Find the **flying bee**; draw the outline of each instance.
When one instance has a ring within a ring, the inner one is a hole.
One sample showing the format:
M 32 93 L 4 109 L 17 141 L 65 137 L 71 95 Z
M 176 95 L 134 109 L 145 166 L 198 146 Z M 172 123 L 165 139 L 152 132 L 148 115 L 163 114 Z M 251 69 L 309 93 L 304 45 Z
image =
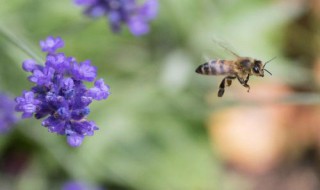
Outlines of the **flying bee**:
M 225 90 L 225 86 L 229 86 L 232 84 L 232 80 L 237 79 L 240 83 L 242 85 L 248 89 L 247 92 L 251 91 L 248 83 L 250 76 L 255 76 L 264 77 L 264 71 L 272 75 L 269 71 L 265 69 L 266 64 L 275 59 L 275 57 L 264 63 L 260 60 L 249 57 L 242 57 L 233 52 L 220 44 L 218 44 L 228 51 L 233 54 L 237 58 L 234 60 L 223 60 L 219 59 L 215 60 L 211 60 L 199 66 L 194 72 L 204 75 L 225 75 L 225 76 L 219 86 L 218 97 L 222 97 Z

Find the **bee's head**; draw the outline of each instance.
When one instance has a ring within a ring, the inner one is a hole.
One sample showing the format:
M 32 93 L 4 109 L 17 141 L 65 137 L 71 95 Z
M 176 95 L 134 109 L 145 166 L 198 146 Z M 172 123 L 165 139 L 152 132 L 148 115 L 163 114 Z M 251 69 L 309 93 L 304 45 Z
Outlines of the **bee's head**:
M 257 60 L 255 58 L 254 63 L 252 69 L 252 71 L 253 75 L 260 76 L 260 77 L 264 77 L 264 66 L 262 62 L 263 61 Z
M 264 71 L 268 72 L 271 76 L 272 75 L 269 71 L 265 69 L 266 64 L 274 59 L 274 58 L 266 62 L 265 63 L 264 65 L 262 62 L 263 61 L 257 60 L 255 58 L 254 63 L 252 69 L 252 73 L 257 76 L 264 77 Z

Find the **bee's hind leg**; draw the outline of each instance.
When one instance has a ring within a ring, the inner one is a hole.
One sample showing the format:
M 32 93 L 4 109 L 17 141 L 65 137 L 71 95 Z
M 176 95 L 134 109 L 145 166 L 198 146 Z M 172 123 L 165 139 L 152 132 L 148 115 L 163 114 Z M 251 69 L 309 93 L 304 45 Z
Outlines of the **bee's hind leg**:
M 226 76 L 221 82 L 219 86 L 218 97 L 222 97 L 224 93 L 225 89 L 225 86 Z
M 223 80 L 222 80 L 220 84 L 218 93 L 218 97 L 222 97 L 224 93 L 225 89 L 225 85 L 230 86 L 232 84 L 232 80 L 236 78 L 237 77 L 230 76 L 225 77 Z

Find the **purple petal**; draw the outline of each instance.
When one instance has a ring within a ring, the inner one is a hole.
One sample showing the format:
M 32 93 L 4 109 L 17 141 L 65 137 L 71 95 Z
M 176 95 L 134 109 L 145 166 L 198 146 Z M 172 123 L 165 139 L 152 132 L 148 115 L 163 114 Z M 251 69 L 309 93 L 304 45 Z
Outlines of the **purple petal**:
M 86 135 L 90 136 L 94 134 L 94 131 L 99 129 L 95 124 L 93 121 L 83 121 L 79 122 L 74 122 L 72 126 L 72 130 L 77 134 Z
M 59 37 L 55 38 L 51 36 L 50 36 L 45 39 L 47 40 L 40 41 L 40 45 L 42 49 L 43 52 L 53 53 L 54 52 L 58 49 L 63 47 L 64 45 L 64 41 Z
M 47 127 L 49 132 L 55 133 L 63 135 L 65 134 L 65 128 L 66 122 L 62 120 L 60 120 L 56 118 L 53 116 L 49 116 L 47 119 L 43 120 L 42 125 L 42 126 Z
M 98 0 L 74 0 L 74 3 L 78 5 L 91 5 L 97 3 Z
M 1 92 L 0 93 L 0 133 L 3 133 L 8 132 L 13 125 L 13 124 L 17 122 L 17 119 L 15 115 L 15 103 L 13 99 L 9 96 Z
M 110 95 L 110 88 L 107 84 L 106 86 L 103 79 L 100 79 L 96 81 L 94 85 L 96 86 L 88 90 L 87 95 L 87 96 L 91 97 L 96 100 L 100 100 L 105 99 Z
M 23 112 L 22 118 L 26 118 L 30 117 L 35 113 L 37 109 L 37 105 L 39 104 L 39 101 L 35 99 L 34 94 L 32 91 L 24 91 L 21 97 L 17 97 L 15 100 L 17 104 L 16 105 L 15 110 L 19 112 Z
M 140 16 L 144 17 L 146 21 L 147 20 L 152 20 L 157 16 L 158 10 L 158 1 L 156 0 L 147 0 L 144 4 L 140 9 L 139 12 L 140 12 Z
M 67 140 L 68 144 L 72 147 L 77 147 L 81 145 L 83 141 L 84 137 L 85 136 L 74 134 L 73 135 L 69 135 L 67 136 Z
M 47 55 L 45 66 L 46 64 L 46 66 L 54 68 L 56 72 L 61 73 L 63 73 L 70 68 L 70 58 L 67 58 L 64 53 L 59 53 L 55 54 L 51 54 Z
M 107 13 L 106 9 L 102 6 L 98 5 L 96 5 L 88 7 L 85 11 L 85 14 L 91 17 L 95 18 L 105 15 Z
M 108 15 L 109 23 L 110 26 L 113 32 L 118 33 L 116 32 L 120 32 L 121 28 L 121 16 L 119 12 L 117 11 L 110 11 Z
M 70 181 L 66 183 L 65 183 L 62 188 L 61 190 L 102 190 L 104 189 L 97 186 L 84 182 L 80 181 Z
M 44 71 L 39 70 L 35 70 L 33 71 L 33 75 L 29 76 L 29 81 L 35 83 L 39 85 L 43 85 L 48 86 L 52 83 L 53 75 L 54 77 L 54 71 L 56 71 L 52 68 L 45 67 L 43 70 Z
M 82 119 L 90 113 L 90 109 L 88 107 L 84 107 L 86 108 L 75 110 L 73 110 L 71 114 L 71 118 L 74 120 L 80 120 Z
M 135 17 L 131 17 L 129 21 L 128 20 L 128 25 L 130 30 L 132 34 L 136 36 L 140 36 L 145 34 L 149 32 L 149 27 L 145 20 L 142 17 L 136 16 Z
M 77 80 L 83 80 L 91 82 L 94 81 L 94 80 L 96 76 L 96 67 L 92 66 L 91 65 L 91 61 L 89 60 L 85 60 L 87 61 L 82 62 L 79 64 L 74 64 L 73 67 L 73 77 Z
M 36 63 L 37 62 L 31 59 L 28 60 L 25 60 L 22 65 L 23 70 L 27 71 L 28 72 L 34 72 L 32 71 L 36 69 L 40 69 L 43 67 L 39 65 Z
M 69 99 L 73 97 L 74 95 L 74 91 L 75 91 L 74 87 L 75 87 L 74 81 L 70 78 L 64 78 L 66 79 L 62 79 L 61 92 L 67 100 L 68 99 Z
M 63 120 L 69 120 L 71 115 L 71 114 L 68 108 L 64 107 L 59 107 L 61 108 L 57 109 L 55 116 L 57 118 Z

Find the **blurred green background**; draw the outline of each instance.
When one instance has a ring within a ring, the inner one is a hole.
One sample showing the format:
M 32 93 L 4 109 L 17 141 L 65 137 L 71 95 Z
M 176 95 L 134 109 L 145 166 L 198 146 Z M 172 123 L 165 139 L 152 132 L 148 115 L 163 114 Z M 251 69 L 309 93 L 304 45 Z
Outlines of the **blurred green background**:
M 215 143 L 214 135 L 210 135 L 210 115 L 219 115 L 222 111 L 251 101 L 236 98 L 250 96 L 236 81 L 233 86 L 226 90 L 225 97 L 218 99 L 216 93 L 222 77 L 205 77 L 194 73 L 195 68 L 210 58 L 234 59 L 233 57 L 216 44 L 213 40 L 223 42 L 240 55 L 253 57 L 265 61 L 277 55 L 276 60 L 267 65 L 267 69 L 273 73 L 272 77 L 250 79 L 252 95 L 255 89 L 273 81 L 289 88 L 292 95 L 287 99 L 299 105 L 299 101 L 311 100 L 311 104 L 319 104 L 318 91 L 318 83 L 314 81 L 313 73 L 319 48 L 319 16 L 311 21 L 314 30 L 304 32 L 304 26 L 295 25 L 296 19 L 312 12 L 309 8 L 318 1 L 261 0 L 159 0 L 159 15 L 152 23 L 150 34 L 138 38 L 131 35 L 125 25 L 121 34 L 113 34 L 110 30 L 106 18 L 93 20 L 84 16 L 81 8 L 66 0 L 47 1 L 39 0 L 0 0 L 0 69 L 0 89 L 18 97 L 24 89 L 30 89 L 31 83 L 26 80 L 27 74 L 20 69 L 23 60 L 31 58 L 25 51 L 32 52 L 42 60 L 45 56 L 38 46 L 38 42 L 50 35 L 62 37 L 65 41 L 65 48 L 60 50 L 80 61 L 90 59 L 94 65 L 98 67 L 98 76 L 103 78 L 111 88 L 111 95 L 107 100 L 92 104 L 89 119 L 94 120 L 100 129 L 91 137 L 86 137 L 80 148 L 72 148 L 67 145 L 65 137 L 48 133 L 46 128 L 41 126 L 41 122 L 34 119 L 20 121 L 10 133 L 0 136 L 0 189 L 34 190 L 51 189 L 59 189 L 63 183 L 69 180 L 78 180 L 96 184 L 110 190 L 129 190 L 133 189 L 150 190 L 191 190 L 250 189 L 255 188 L 255 172 L 233 170 Z M 258 175 L 266 174 L 282 164 L 275 164 Z M 267 87 L 264 95 L 278 90 Z M 258 95 L 254 107 L 262 106 Z M 302 87 L 305 97 L 296 96 Z M 252 117 L 240 111 L 241 117 Z M 299 44 L 306 53 L 300 53 Z M 226 114 L 225 120 L 233 119 Z

